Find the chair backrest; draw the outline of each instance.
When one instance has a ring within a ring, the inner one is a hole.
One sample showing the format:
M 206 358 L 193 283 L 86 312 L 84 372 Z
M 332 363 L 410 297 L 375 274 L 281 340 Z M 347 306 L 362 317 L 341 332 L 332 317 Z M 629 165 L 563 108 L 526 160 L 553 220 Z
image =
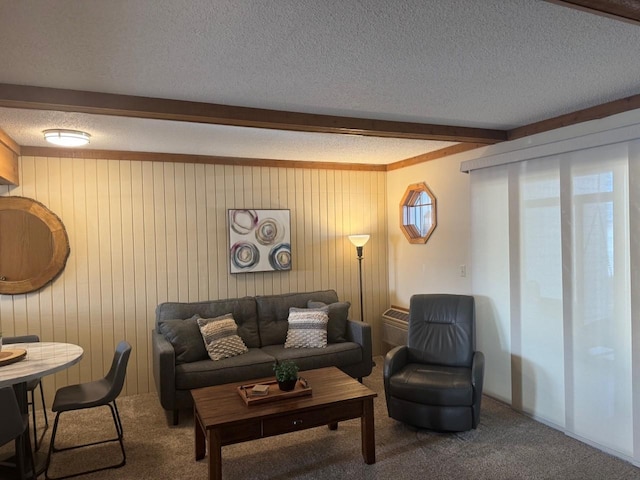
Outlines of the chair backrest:
M 448 366 L 470 367 L 475 349 L 475 305 L 473 296 L 444 294 L 420 294 L 411 296 L 407 344 L 412 362 L 435 364 Z
M 13 387 L 2 387 L 0 390 L 0 446 L 12 441 L 25 431 L 26 425 L 23 419 Z
M 40 342 L 39 335 L 20 335 L 22 336 L 2 337 L 3 344 L 28 343 Z
M 109 402 L 110 402 L 119 396 L 123 387 L 129 358 L 132 348 L 130 344 L 125 341 L 121 341 L 116 347 L 111 367 L 104 379 L 109 383 L 109 391 L 104 399 Z

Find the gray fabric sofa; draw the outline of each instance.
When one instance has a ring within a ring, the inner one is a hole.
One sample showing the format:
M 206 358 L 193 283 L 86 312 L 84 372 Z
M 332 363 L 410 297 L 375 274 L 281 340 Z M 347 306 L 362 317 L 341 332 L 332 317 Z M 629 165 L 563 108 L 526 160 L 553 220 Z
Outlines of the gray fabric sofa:
M 364 322 L 348 320 L 334 289 L 314 292 L 294 293 L 186 303 L 170 302 L 160 304 L 156 309 L 156 324 L 152 334 L 153 373 L 157 390 L 162 407 L 173 414 L 173 423 L 178 424 L 178 410 L 192 407 L 191 389 L 233 382 L 240 382 L 273 375 L 273 365 L 276 360 L 293 359 L 302 371 L 330 366 L 336 366 L 352 377 L 360 379 L 370 374 L 372 370 L 372 346 L 370 325 Z M 288 326 L 289 307 L 306 308 L 310 301 L 329 304 L 328 345 L 324 348 L 284 348 Z M 194 317 L 214 318 L 231 312 L 238 326 L 238 333 L 248 348 L 248 353 L 216 361 L 209 359 Z M 340 321 L 341 313 L 345 317 Z

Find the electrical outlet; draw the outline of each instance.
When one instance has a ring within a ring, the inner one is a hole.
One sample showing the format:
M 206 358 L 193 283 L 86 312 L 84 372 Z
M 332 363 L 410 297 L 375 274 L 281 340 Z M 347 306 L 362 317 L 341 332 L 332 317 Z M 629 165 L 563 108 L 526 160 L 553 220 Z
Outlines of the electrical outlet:
M 459 266 L 459 271 L 460 277 L 466 277 L 467 273 L 466 265 L 463 264 Z

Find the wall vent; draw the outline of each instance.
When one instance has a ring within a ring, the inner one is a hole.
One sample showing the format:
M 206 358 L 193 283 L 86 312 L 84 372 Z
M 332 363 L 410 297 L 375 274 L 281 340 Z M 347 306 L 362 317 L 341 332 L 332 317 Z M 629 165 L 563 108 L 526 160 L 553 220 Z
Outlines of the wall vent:
M 406 345 L 407 341 L 408 324 L 409 316 L 409 310 L 405 308 L 393 305 L 382 314 L 382 338 L 384 342 L 392 346 Z

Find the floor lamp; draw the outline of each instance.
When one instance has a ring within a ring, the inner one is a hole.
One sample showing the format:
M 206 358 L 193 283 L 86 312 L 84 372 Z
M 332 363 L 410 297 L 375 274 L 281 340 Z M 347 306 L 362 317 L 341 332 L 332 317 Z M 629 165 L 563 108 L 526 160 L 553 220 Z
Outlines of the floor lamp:
M 349 235 L 349 239 L 356 247 L 357 257 L 359 265 L 359 284 L 360 306 L 360 310 L 361 320 L 362 322 L 364 317 L 363 302 L 362 274 L 362 269 L 363 247 L 366 244 L 370 237 L 370 235 Z

